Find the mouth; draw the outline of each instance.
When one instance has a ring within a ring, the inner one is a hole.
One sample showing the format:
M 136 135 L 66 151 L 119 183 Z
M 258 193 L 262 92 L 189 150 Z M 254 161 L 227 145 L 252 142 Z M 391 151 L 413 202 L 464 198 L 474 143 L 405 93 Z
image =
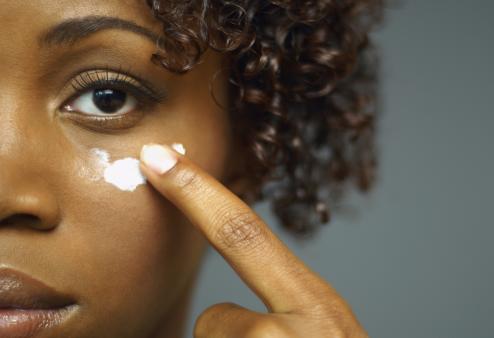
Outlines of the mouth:
M 19 338 L 26 338 L 33 337 L 42 331 L 48 330 L 58 326 L 65 322 L 78 307 L 74 298 L 69 295 L 56 291 L 42 282 L 18 271 L 10 269 L 0 269 L 0 337 Z

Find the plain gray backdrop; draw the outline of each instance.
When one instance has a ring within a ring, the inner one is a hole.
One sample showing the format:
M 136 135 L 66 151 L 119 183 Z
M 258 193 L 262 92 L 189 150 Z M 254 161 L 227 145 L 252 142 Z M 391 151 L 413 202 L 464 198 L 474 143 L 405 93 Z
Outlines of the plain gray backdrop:
M 354 191 L 348 194 L 346 204 L 357 211 L 354 215 L 335 215 L 330 225 L 322 229 L 315 239 L 300 244 L 282 232 L 264 203 L 255 208 L 298 256 L 330 282 L 351 305 L 372 338 L 494 338 L 494 266 L 494 226 L 493 222 L 494 164 L 493 156 L 494 98 L 494 1 L 410 0 L 401 2 L 387 10 L 385 23 L 372 34 L 381 52 L 381 108 L 378 135 L 380 164 L 376 186 L 367 198 Z M 216 252 L 211 249 L 202 270 L 189 321 L 187 337 L 192 337 L 193 322 L 205 308 L 216 303 L 230 301 L 260 311 L 266 310 L 263 305 Z

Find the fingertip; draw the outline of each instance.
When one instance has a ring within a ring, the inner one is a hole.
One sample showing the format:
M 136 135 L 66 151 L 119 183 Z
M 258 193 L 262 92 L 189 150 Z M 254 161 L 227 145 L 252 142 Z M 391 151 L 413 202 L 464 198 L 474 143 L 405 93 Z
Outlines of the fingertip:
M 178 160 L 178 154 L 170 147 L 166 145 L 154 144 L 147 144 L 142 147 L 140 155 L 140 159 L 143 164 L 157 174 L 161 175 L 164 174 L 170 170 L 177 164 Z

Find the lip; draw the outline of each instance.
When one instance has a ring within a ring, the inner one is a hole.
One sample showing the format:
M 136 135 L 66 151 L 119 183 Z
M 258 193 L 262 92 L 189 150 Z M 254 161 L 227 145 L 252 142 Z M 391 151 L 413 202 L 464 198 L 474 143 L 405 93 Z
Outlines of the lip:
M 61 324 L 75 309 L 77 305 L 73 297 L 67 294 L 59 292 L 50 287 L 41 281 L 15 270 L 4 268 L 0 270 L 0 337 L 25 338 L 32 337 L 41 330 L 52 328 Z

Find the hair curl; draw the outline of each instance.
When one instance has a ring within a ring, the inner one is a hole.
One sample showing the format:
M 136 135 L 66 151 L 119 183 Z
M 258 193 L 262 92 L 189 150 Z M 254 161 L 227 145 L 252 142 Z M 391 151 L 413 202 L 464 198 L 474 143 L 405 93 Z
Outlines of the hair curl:
M 377 93 L 376 89 L 378 64 L 375 49 L 368 37 L 372 27 L 382 19 L 383 0 L 146 0 L 154 16 L 163 23 L 163 32 L 159 42 L 159 49 L 152 57 L 152 61 L 176 73 L 189 72 L 200 60 L 202 55 L 208 48 L 228 54 L 230 62 L 229 76 L 231 104 L 228 108 L 234 116 L 234 130 L 246 152 L 248 168 L 245 173 L 256 182 L 249 194 L 242 197 L 251 203 L 265 199 L 271 200 L 273 209 L 285 228 L 297 235 L 311 235 L 319 224 L 330 222 L 330 199 L 342 197 L 342 184 L 351 179 L 356 179 L 356 185 L 362 193 L 368 191 L 374 182 L 377 160 L 374 144 Z

